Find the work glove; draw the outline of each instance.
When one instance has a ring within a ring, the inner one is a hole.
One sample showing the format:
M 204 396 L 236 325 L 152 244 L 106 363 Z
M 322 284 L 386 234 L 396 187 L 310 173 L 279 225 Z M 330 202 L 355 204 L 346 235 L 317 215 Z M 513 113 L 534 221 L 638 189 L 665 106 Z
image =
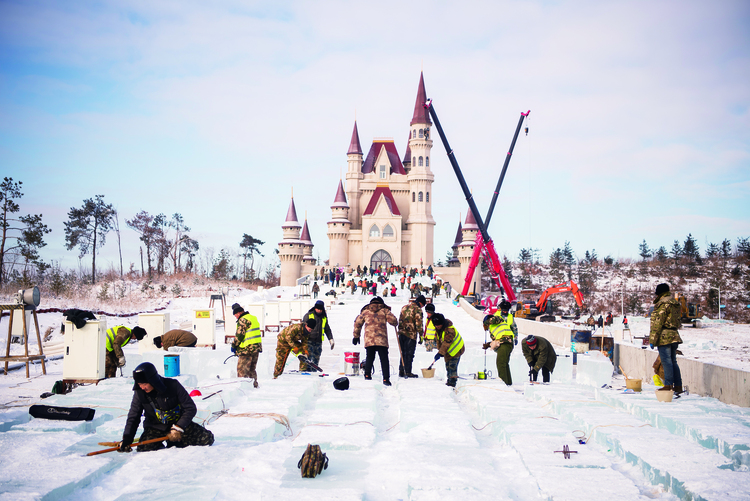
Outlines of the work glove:
M 435 362 L 439 360 L 439 359 L 443 357 L 443 355 L 438 352 L 435 356 L 434 359 Z
M 233 344 L 232 344 L 230 349 L 233 354 L 236 354 L 236 346 Z
M 126 360 L 124 356 L 122 356 L 118 358 L 118 367 L 124 367 L 126 364 Z
M 485 350 L 490 348 L 491 344 L 490 342 L 486 342 L 482 345 L 482 349 Z
M 423 341 L 421 337 L 420 336 L 418 343 L 420 345 L 421 345 Z
M 333 350 L 335 345 L 335 341 L 332 339 L 329 340 L 330 344 L 331 350 Z
M 529 376 L 536 376 L 538 373 L 538 371 L 532 368 L 529 372 Z
M 167 440 L 171 442 L 177 442 L 181 441 L 182 437 L 183 430 L 179 427 L 177 425 L 173 425 L 170 431 L 167 436 Z
M 123 440 L 117 444 L 118 448 L 118 452 L 123 453 L 127 453 L 132 452 L 132 446 L 131 448 L 132 441 L 128 440 Z
M 654 349 L 654 345 L 652 344 L 649 345 L 651 349 Z
M 358 345 L 360 341 L 360 338 L 358 337 L 353 337 L 352 342 L 353 345 Z
M 517 346 L 518 344 L 518 338 L 514 336 L 514 345 Z

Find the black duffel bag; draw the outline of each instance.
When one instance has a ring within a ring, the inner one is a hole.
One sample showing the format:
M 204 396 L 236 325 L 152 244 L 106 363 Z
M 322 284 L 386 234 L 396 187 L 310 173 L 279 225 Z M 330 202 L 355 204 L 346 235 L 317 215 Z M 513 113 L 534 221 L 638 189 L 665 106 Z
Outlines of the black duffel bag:
M 79 407 L 61 407 L 42 405 L 32 405 L 29 410 L 29 414 L 36 418 L 55 420 L 76 421 L 89 421 L 93 420 L 95 413 L 95 409 Z

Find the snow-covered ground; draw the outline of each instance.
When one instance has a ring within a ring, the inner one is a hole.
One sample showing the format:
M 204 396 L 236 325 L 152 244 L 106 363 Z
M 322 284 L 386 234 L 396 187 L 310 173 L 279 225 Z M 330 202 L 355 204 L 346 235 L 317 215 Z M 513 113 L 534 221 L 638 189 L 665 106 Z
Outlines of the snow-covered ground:
M 438 362 L 436 378 L 400 380 L 397 376 L 398 356 L 395 331 L 390 328 L 392 387 L 383 387 L 377 370 L 372 381 L 350 376 L 351 388 L 341 393 L 331 385 L 343 369 L 343 353 L 365 351 L 351 343 L 353 320 L 370 296 L 345 294 L 328 313 L 337 346 L 332 350 L 325 344 L 321 364 L 328 376 L 293 373 L 297 361 L 291 356 L 284 375 L 273 381 L 275 333 L 266 333 L 259 365 L 260 389 L 233 376 L 236 357 L 223 364 L 230 347 L 218 343 L 216 351 L 198 348 L 181 354 L 184 371 L 178 378 L 188 390 L 199 389 L 197 421 L 205 424 L 217 437 L 214 446 L 86 457 L 84 453 L 103 448 L 96 443 L 120 440 L 132 393 L 131 371 L 139 362 L 157 354 L 139 355 L 136 343 L 127 346 L 124 376 L 77 388 L 68 394 L 39 399 L 62 375 L 62 360 L 48 362 L 46 376 L 36 364 L 28 380 L 22 368 L 0 378 L 0 499 L 442 499 L 584 499 L 750 499 L 750 409 L 723 404 L 715 399 L 689 395 L 669 403 L 657 403 L 653 386 L 646 384 L 641 394 L 623 392 L 624 380 L 612 374 L 611 364 L 599 355 L 580 356 L 577 367 L 562 349 L 551 385 L 530 385 L 519 347 L 512 352 L 514 385 L 508 388 L 499 380 L 476 381 L 471 374 L 485 367 L 482 325 L 442 296 L 435 301 L 437 310 L 453 321 L 466 341 L 467 351 L 458 367 L 461 378 L 455 391 L 445 385 L 443 361 Z M 683 331 L 685 355 L 709 358 L 730 367 L 732 355 L 719 357 L 725 345 L 749 345 L 747 326 L 719 325 Z M 33 404 L 95 407 L 97 416 L 90 423 L 29 419 L 28 407 Z M 302 479 L 296 465 L 308 443 L 319 444 L 330 459 L 329 468 L 315 479 Z M 208 298 L 174 299 L 168 306 L 173 329 L 189 321 L 193 308 L 206 308 Z M 40 315 L 42 332 L 49 326 L 60 327 L 61 314 Z M 419 345 L 414 369 L 428 366 L 433 357 Z M 243 292 L 228 299 L 245 304 L 261 299 L 257 293 Z M 385 298 L 397 316 L 407 297 Z M 648 329 L 648 319 L 631 318 L 634 333 Z M 108 318 L 108 325 L 135 325 L 137 316 L 123 319 Z M 494 354 L 488 354 L 487 369 L 495 373 Z M 566 444 L 574 452 L 567 460 L 560 452 Z M 223 341 L 223 328 L 217 328 L 217 340 Z M 0 332 L 8 332 L 5 317 Z M 276 296 L 276 288 L 263 296 Z

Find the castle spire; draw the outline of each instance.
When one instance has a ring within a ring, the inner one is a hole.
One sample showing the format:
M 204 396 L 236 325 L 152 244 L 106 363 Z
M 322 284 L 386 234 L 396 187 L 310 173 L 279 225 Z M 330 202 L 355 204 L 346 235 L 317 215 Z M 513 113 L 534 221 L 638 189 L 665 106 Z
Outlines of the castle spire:
M 312 245 L 312 243 L 309 232 L 307 221 L 307 219 L 305 219 L 300 239 L 302 242 L 308 245 Z
M 455 247 L 462 242 L 463 237 L 462 236 L 462 226 L 460 220 L 458 225 L 457 232 L 453 246 L 454 247 Z
M 347 154 L 357 154 L 362 155 L 363 153 L 361 148 L 360 143 L 358 132 L 357 122 L 355 121 L 353 131 L 349 147 Z
M 344 207 L 349 208 L 347 201 L 342 181 L 340 180 L 335 198 L 334 203 L 330 208 L 339 207 Z
M 296 210 L 293 197 L 292 198 L 288 210 L 284 225 L 281 227 L 297 227 L 297 228 L 301 227 L 298 221 Z
M 471 210 L 467 211 L 467 216 L 464 223 L 463 230 L 478 230 L 479 228 L 477 223 Z
M 403 163 L 404 165 L 408 164 L 410 165 L 412 160 L 411 155 L 410 141 L 411 139 L 411 132 L 409 132 L 409 136 L 407 140 L 406 146 L 406 150 L 402 164 Z
M 421 71 L 416 101 L 412 121 L 411 119 L 410 125 L 419 124 L 432 124 L 429 114 L 428 109 L 423 106 L 427 99 L 424 83 L 423 74 Z

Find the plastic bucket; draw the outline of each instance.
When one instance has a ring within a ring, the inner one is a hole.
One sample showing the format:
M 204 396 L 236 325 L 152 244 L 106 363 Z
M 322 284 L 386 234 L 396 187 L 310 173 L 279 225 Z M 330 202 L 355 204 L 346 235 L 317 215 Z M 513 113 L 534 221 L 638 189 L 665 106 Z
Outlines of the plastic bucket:
M 174 377 L 180 375 L 180 361 L 179 354 L 169 354 L 164 356 L 164 371 L 165 377 Z
M 642 380 L 640 379 L 626 379 L 626 387 L 627 389 L 631 389 L 637 392 L 641 392 L 642 390 Z
M 344 352 L 345 364 L 345 369 L 344 371 L 346 375 L 353 375 L 355 376 L 359 374 L 360 362 L 359 358 L 360 352 Z
M 656 390 L 655 392 L 657 400 L 661 402 L 671 402 L 673 398 L 673 392 L 671 391 Z
M 435 369 L 428 369 L 422 368 L 421 371 L 423 375 L 423 378 L 430 378 L 434 377 L 435 371 Z

